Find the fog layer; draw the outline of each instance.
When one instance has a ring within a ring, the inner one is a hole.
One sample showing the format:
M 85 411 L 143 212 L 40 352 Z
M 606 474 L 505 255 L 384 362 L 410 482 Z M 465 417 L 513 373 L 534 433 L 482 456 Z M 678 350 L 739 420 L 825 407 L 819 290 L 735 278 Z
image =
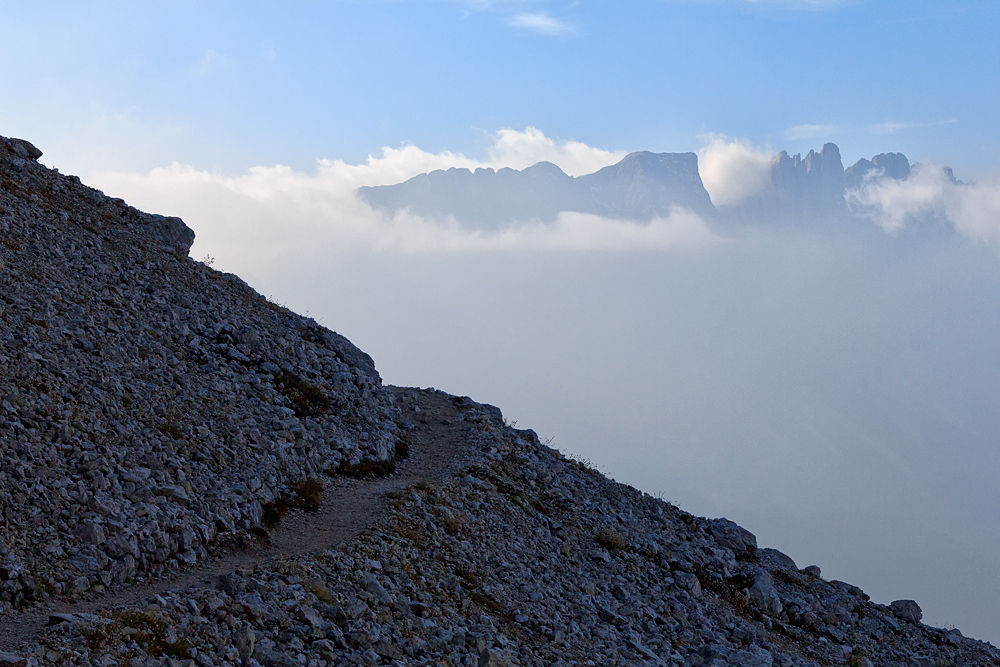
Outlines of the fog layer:
M 431 155 L 411 147 L 389 150 L 359 166 L 324 160 L 312 175 L 263 166 L 234 179 L 176 165 L 146 174 L 100 174 L 89 180 L 140 208 L 182 216 L 199 235 L 192 255 L 214 257 L 216 268 L 237 273 L 260 291 L 348 336 L 373 356 L 387 382 L 440 388 L 497 404 L 506 416 L 615 477 L 702 515 L 731 517 L 758 535 L 759 542 L 862 587 L 879 602 L 914 597 L 931 624 L 957 626 L 967 635 L 1000 640 L 1000 575 L 993 565 L 1000 541 L 997 519 L 1000 417 L 1000 257 L 995 250 L 1000 206 L 996 181 L 958 186 L 940 166 L 924 165 L 905 181 L 869 180 L 849 195 L 848 205 L 866 221 L 848 225 L 744 226 L 723 231 L 683 209 L 645 223 L 564 213 L 552 224 L 527 222 L 490 232 L 409 215 L 376 213 L 354 195 L 355 187 L 399 182 L 423 171 L 449 166 L 505 166 L 495 153 L 488 164 L 454 155 Z M 700 153 L 702 177 L 716 204 L 736 203 L 765 188 L 763 151 L 743 143 L 713 138 Z M 497 135 L 497 146 L 517 145 L 518 168 L 537 159 L 577 161 L 577 173 L 615 162 L 620 155 L 557 142 L 531 130 Z

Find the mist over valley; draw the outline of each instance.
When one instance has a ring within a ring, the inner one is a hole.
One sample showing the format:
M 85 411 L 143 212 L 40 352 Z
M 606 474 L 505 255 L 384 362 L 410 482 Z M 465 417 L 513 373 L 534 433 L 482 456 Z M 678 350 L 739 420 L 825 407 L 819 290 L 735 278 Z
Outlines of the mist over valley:
M 145 208 L 180 214 L 198 233 L 192 256 L 208 256 L 274 299 L 334 327 L 372 355 L 387 382 L 437 387 L 501 406 L 506 416 L 609 474 L 698 514 L 730 517 L 803 564 L 818 563 L 826 575 L 859 584 L 878 601 L 911 596 L 923 605 L 926 621 L 985 638 L 1000 636 L 995 608 L 1000 582 L 991 565 L 1000 535 L 992 510 L 1000 499 L 992 478 L 1000 459 L 996 445 L 1000 318 L 1000 263 L 995 249 L 1000 191 L 988 176 L 963 184 L 947 168 L 889 152 L 856 160 L 846 170 L 833 143 L 803 157 L 767 151 L 739 141 L 713 137 L 697 154 L 597 153 L 588 161 L 532 130 L 496 136 L 494 158 L 515 140 L 538 145 L 516 158 L 481 161 L 409 148 L 387 149 L 360 165 L 324 160 L 311 175 L 284 167 L 257 167 L 245 176 L 224 177 L 178 165 L 144 174 L 99 174 L 99 185 Z

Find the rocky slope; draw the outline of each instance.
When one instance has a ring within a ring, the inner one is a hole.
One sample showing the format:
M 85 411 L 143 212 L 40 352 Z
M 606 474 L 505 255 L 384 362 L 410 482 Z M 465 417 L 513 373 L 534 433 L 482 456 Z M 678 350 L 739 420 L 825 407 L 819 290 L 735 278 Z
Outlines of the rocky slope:
M 395 443 L 392 396 L 383 388 L 371 359 L 340 336 L 261 297 L 235 276 L 220 273 L 186 257 L 194 235 L 179 219 L 145 214 L 36 162 L 39 152 L 26 142 L 4 139 L 0 146 L 0 433 L 4 461 L 0 474 L 0 607 L 15 608 L 47 594 L 78 594 L 203 557 L 205 545 L 222 536 L 248 531 L 262 522 L 262 508 L 293 492 L 296 484 L 327 469 L 391 460 Z
M 858 587 L 824 579 L 815 565 L 801 570 L 779 551 L 759 548 L 753 535 L 725 519 L 702 519 L 615 481 L 543 445 L 532 431 L 510 428 L 497 409 L 437 391 L 384 387 L 370 359 L 346 340 L 261 298 L 240 281 L 185 257 L 193 235 L 179 220 L 143 214 L 40 165 L 30 143 L 4 139 L 0 145 L 0 328 L 3 547 L 0 667 L 36 665 L 275 667 L 338 665 L 782 665 L 1000 665 L 1000 652 L 957 631 L 924 626 L 916 602 L 873 603 Z M 362 520 L 326 511 L 324 503 L 389 490 Z M 319 539 L 337 521 L 355 523 L 337 539 Z M 17 633 L 40 616 L 48 619 L 47 630 Z M 222 555 L 244 553 L 236 567 Z M 284 548 L 291 532 L 301 547 Z

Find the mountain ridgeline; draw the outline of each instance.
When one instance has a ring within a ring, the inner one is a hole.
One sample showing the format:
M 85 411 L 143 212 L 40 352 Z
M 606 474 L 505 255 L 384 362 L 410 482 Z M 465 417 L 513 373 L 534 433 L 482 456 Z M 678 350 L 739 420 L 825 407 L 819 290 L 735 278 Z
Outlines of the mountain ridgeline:
M 696 153 L 633 152 L 617 163 L 584 176 L 572 177 L 550 162 L 540 162 L 521 171 L 509 168 L 450 169 L 421 174 L 399 184 L 359 188 L 359 195 L 373 207 L 388 212 L 407 210 L 413 214 L 438 220 L 451 218 L 464 225 L 492 230 L 519 221 L 553 222 L 561 212 L 576 212 L 613 218 L 645 221 L 669 215 L 675 208 L 687 208 L 704 218 L 721 222 L 760 220 L 783 223 L 850 216 L 845 195 L 849 190 L 859 188 L 869 180 L 883 178 L 906 180 L 912 171 L 907 157 L 900 153 L 887 153 L 860 160 L 845 170 L 838 146 L 827 142 L 818 153 L 812 150 L 804 157 L 783 151 L 772 159 L 767 185 L 757 194 L 733 205 L 715 207 L 701 177 Z

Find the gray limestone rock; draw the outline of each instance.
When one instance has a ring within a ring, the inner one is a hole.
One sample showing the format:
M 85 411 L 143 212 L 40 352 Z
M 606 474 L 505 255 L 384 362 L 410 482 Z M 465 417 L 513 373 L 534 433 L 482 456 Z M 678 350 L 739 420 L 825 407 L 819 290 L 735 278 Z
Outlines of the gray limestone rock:
M 40 150 L 31 143 L 23 139 L 9 138 L 6 141 L 12 152 L 20 158 L 24 159 L 37 161 L 43 154 Z
M 793 559 L 776 549 L 770 548 L 758 549 L 758 557 L 761 564 L 768 569 L 797 570 L 797 567 Z
M 195 239 L 195 232 L 185 224 L 181 218 L 173 216 L 165 216 L 153 214 L 148 216 L 147 225 L 150 231 L 166 251 L 180 258 L 187 257 Z
M 774 581 L 770 574 L 765 570 L 760 569 L 753 575 L 753 584 L 749 590 L 751 599 L 766 613 L 772 616 L 780 615 L 783 609 L 780 595 L 774 585 Z
M 707 530 L 715 539 L 720 546 L 730 549 L 739 557 L 755 553 L 757 549 L 756 537 L 751 533 L 730 520 L 723 518 L 707 521 Z
M 916 624 L 920 622 L 922 618 L 922 611 L 918 604 L 913 600 L 897 600 L 890 603 L 890 608 L 896 617 L 904 621 Z

